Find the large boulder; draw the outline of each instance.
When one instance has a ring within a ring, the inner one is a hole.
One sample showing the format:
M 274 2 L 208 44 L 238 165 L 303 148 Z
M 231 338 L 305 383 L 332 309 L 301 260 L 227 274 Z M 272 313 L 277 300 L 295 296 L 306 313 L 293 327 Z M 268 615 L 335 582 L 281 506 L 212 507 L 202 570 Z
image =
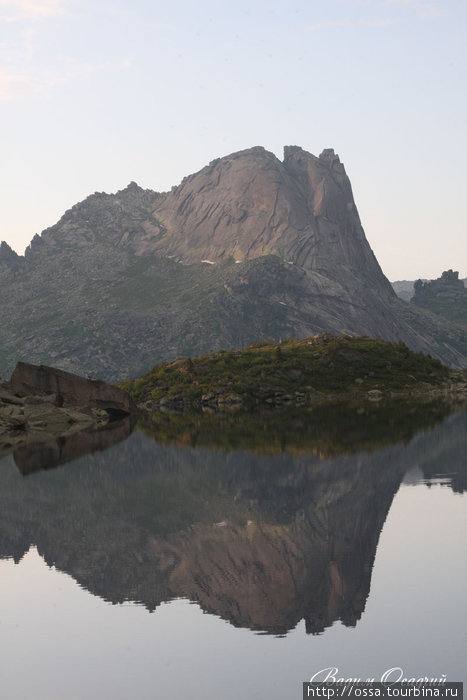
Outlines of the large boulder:
M 96 408 L 104 410 L 113 417 L 132 415 L 137 412 L 136 407 L 129 395 L 119 388 L 102 381 L 90 378 L 89 379 L 58 369 L 42 365 L 38 366 L 22 362 L 18 362 L 11 378 L 11 389 L 17 396 L 46 395 L 53 396 L 56 405 L 62 407 L 79 407 Z

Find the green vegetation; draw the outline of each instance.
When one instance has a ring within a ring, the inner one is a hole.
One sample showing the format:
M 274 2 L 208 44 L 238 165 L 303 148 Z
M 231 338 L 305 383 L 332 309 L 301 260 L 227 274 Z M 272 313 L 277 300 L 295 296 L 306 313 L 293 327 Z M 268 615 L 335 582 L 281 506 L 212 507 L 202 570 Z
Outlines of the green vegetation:
M 193 405 L 214 400 L 225 404 L 242 403 L 247 409 L 259 403 L 276 404 L 294 400 L 300 403 L 305 403 L 308 397 L 361 395 L 375 389 L 385 393 L 407 393 L 432 390 L 441 387 L 450 376 L 450 371 L 437 359 L 411 351 L 403 344 L 365 337 L 335 336 L 325 334 L 302 340 L 292 340 L 282 343 L 256 343 L 240 351 L 223 351 L 193 359 L 181 358 L 169 364 L 161 363 L 137 380 L 126 380 L 120 384 L 138 403 L 182 400 Z

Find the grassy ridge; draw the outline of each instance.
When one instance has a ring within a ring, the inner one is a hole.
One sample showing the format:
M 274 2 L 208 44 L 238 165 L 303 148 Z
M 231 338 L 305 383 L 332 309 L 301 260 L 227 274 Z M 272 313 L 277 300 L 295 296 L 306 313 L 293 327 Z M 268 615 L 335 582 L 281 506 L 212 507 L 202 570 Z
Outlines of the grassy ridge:
M 448 378 L 451 372 L 438 359 L 408 350 L 407 345 L 367 337 L 333 336 L 326 334 L 302 340 L 292 340 L 279 344 L 257 343 L 239 351 L 224 351 L 196 358 L 181 358 L 170 364 L 160 363 L 139 379 L 123 381 L 120 385 L 138 402 L 159 402 L 165 399 L 184 399 L 195 404 L 211 394 L 229 399 L 237 397 L 246 406 L 265 401 L 272 396 L 345 395 L 360 395 L 374 389 L 386 392 L 405 392 L 427 390 L 440 387 Z

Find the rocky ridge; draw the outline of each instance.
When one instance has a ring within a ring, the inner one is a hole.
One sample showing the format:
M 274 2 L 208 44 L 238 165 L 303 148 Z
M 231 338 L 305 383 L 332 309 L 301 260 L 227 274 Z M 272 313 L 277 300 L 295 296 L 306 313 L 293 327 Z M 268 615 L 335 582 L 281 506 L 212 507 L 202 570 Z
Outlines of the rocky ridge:
M 414 285 L 417 280 L 399 280 L 390 283 L 398 297 L 408 302 L 412 299 L 415 293 Z M 463 278 L 462 281 L 465 288 L 467 285 L 467 278 Z M 420 280 L 424 283 L 430 282 L 427 278 Z

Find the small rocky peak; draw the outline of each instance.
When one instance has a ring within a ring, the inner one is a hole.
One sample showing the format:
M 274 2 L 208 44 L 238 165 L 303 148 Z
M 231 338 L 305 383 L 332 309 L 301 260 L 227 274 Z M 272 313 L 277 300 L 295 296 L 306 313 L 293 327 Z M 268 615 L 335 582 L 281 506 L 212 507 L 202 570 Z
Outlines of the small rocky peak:
M 350 183 L 346 175 L 344 167 L 333 149 L 325 149 L 318 157 L 297 146 L 285 146 L 283 164 L 286 170 L 302 187 L 310 208 L 316 216 L 322 215 L 328 217 L 330 213 L 328 206 L 331 200 L 335 200 L 332 209 L 339 208 L 343 217 L 346 217 L 346 208 L 354 208 L 353 198 Z
M 294 161 L 300 163 L 312 159 L 317 160 L 315 156 L 306 151 L 299 146 L 293 145 L 284 146 L 284 161 L 283 161 L 286 166 L 289 161 Z
M 142 190 L 142 189 L 135 181 L 131 181 L 126 188 L 126 191 L 129 192 L 138 192 Z
M 319 162 L 325 164 L 334 174 L 346 175 L 344 166 L 341 162 L 338 155 L 335 153 L 334 149 L 330 148 L 323 150 L 319 157 Z
M 418 305 L 429 306 L 435 304 L 448 305 L 454 305 L 450 309 L 443 309 L 443 313 L 452 315 L 455 305 L 460 301 L 465 314 L 465 305 L 467 301 L 467 291 L 462 280 L 459 280 L 459 272 L 451 270 L 444 271 L 440 277 L 434 280 L 424 282 L 420 279 L 414 283 L 414 295 L 411 301 Z M 439 312 L 439 309 L 433 307 L 435 311 Z
M 462 296 L 467 295 L 467 292 L 464 285 L 463 281 L 459 279 L 459 272 L 450 269 L 446 271 L 443 271 L 441 277 L 435 281 L 437 285 L 440 290 L 450 291 L 454 291 Z
M 127 186 L 127 187 L 117 192 L 116 195 L 111 195 L 115 202 L 121 202 L 128 206 L 143 206 L 150 205 L 161 195 L 149 189 L 144 189 L 132 180 Z
M 457 284 L 458 280 L 459 273 L 458 271 L 454 271 L 451 269 L 442 272 L 441 279 L 446 283 L 452 283 Z
M 135 181 L 131 181 L 125 188 L 116 192 L 115 197 L 120 198 L 127 198 L 131 199 L 137 197 L 138 197 L 144 193 L 144 191 Z
M 340 162 L 339 157 L 335 152 L 333 148 L 328 148 L 323 150 L 319 157 L 322 161 L 330 163 L 339 162 Z
M 25 251 L 25 258 L 29 257 L 31 254 L 36 252 L 44 246 L 44 239 L 40 235 L 36 233 L 28 246 Z
M 13 259 L 18 256 L 14 250 L 4 241 L 1 241 L 0 246 L 0 260 L 2 261 L 6 261 L 12 259 Z
M 288 169 L 294 171 L 306 169 L 317 173 L 321 173 L 332 170 L 333 174 L 340 173 L 345 175 L 345 170 L 343 165 L 340 161 L 339 157 L 332 148 L 324 149 L 320 155 L 319 158 L 308 152 L 298 146 L 284 146 L 284 166 Z
M 115 200 L 128 199 L 132 199 L 139 196 L 144 190 L 138 186 L 137 182 L 131 181 L 128 185 L 114 193 L 108 194 L 105 195 L 109 203 Z M 92 203 L 99 199 L 99 193 L 96 193 L 90 197 L 92 197 L 91 202 Z
M 324 149 L 318 159 L 317 157 L 298 146 L 284 146 L 284 164 L 287 164 L 288 161 L 292 160 L 298 163 L 304 162 L 308 163 L 313 161 L 316 165 L 321 164 L 332 165 L 341 163 L 339 157 L 332 148 Z
M 22 259 L 4 240 L 0 244 L 0 264 L 3 264 L 7 266 L 11 269 L 16 269 L 20 264 Z
M 284 147 L 284 153 L 283 166 L 289 175 L 291 175 L 294 179 L 300 181 L 307 189 L 310 184 L 310 178 L 312 179 L 316 176 L 321 177 L 322 166 L 318 158 L 305 150 L 298 146 L 290 145 Z
M 465 288 L 462 280 L 459 280 L 459 275 L 458 271 L 454 271 L 450 269 L 441 273 L 443 274 L 437 279 L 425 282 L 420 279 L 414 283 L 414 288 L 415 296 L 418 297 L 433 293 L 439 293 L 444 291 L 453 290 L 460 291 L 463 295 Z

